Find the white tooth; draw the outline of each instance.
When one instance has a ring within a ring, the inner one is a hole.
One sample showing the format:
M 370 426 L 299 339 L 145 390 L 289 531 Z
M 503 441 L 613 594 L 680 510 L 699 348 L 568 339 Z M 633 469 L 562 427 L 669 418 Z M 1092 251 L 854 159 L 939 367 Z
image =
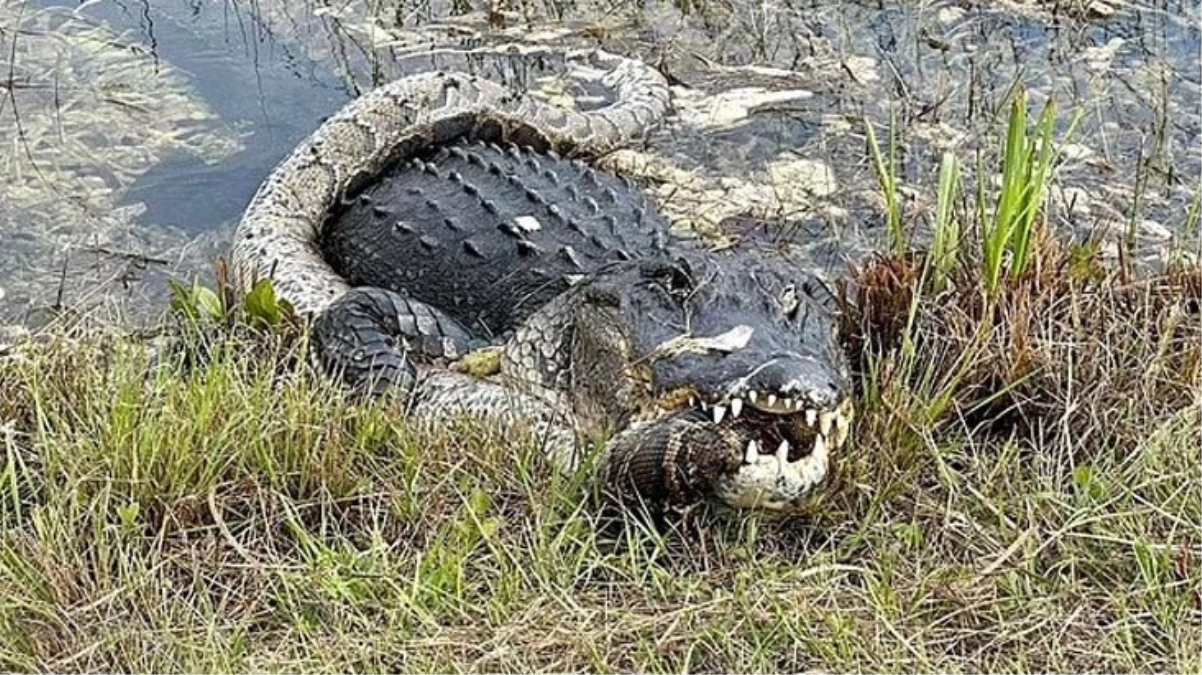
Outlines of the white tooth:
M 812 409 L 806 411 L 806 424 L 811 427 L 815 424 L 818 414 L 816 410 Z
M 691 407 L 695 407 L 697 402 L 695 397 L 691 396 L 689 398 L 689 406 Z
M 815 440 L 811 453 L 795 462 L 790 466 L 803 478 L 804 482 L 810 485 L 817 484 L 825 475 L 828 462 L 826 442 L 824 437 L 819 435 Z
M 743 402 L 741 398 L 734 398 L 731 402 L 731 412 L 733 417 L 738 418 L 742 412 Z
M 770 407 L 774 407 L 777 401 L 777 397 L 773 394 L 769 394 L 767 398 L 767 405 Z
M 829 434 L 834 420 L 834 414 L 829 412 L 822 412 L 819 417 L 820 432 L 825 436 Z
M 714 405 L 713 410 L 713 418 L 715 424 L 720 424 L 725 416 L 726 412 L 726 407 L 719 405 Z
M 753 390 L 748 393 L 748 397 L 750 401 L 754 404 L 757 400 L 758 396 L 758 391 Z
M 812 455 L 816 457 L 820 457 L 826 454 L 827 450 L 825 438 L 824 436 L 820 434 L 815 439 L 812 452 Z
M 709 409 L 709 405 L 707 402 L 703 401 L 700 404 L 701 409 L 704 411 L 708 411 Z
M 758 448 L 755 440 L 750 440 L 747 445 L 745 456 L 745 463 L 750 464 L 755 463 L 758 458 Z
M 782 406 L 786 408 L 786 409 L 791 408 L 795 405 L 793 399 L 787 398 L 782 399 Z
M 783 471 L 784 467 L 787 463 L 789 444 L 788 440 L 783 440 L 777 450 L 776 455 L 780 470 Z

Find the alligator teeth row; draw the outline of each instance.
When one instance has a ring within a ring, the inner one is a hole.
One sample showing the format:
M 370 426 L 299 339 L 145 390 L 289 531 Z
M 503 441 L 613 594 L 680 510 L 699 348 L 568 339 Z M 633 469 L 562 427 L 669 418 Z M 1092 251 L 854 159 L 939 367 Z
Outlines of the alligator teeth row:
M 727 404 L 710 404 L 704 401 L 700 402 L 700 406 L 703 411 L 711 412 L 715 424 L 720 424 L 729 412 L 734 420 L 739 418 L 744 410 L 744 401 L 740 398 L 734 398 Z M 838 424 L 842 414 L 835 412 L 819 411 L 815 409 L 807 409 L 805 413 L 805 423 L 812 428 L 817 423 L 822 434 L 829 435 L 833 426 Z M 789 409 L 775 408 L 768 412 L 801 412 L 800 404 L 791 399 L 786 399 L 785 402 Z M 754 391 L 749 398 L 756 409 L 765 410 L 764 406 L 754 404 L 755 395 Z M 690 406 L 697 406 L 696 398 L 690 400 Z M 770 403 L 775 403 L 776 396 L 768 396 Z M 844 427 L 849 426 L 849 421 L 843 420 Z
M 820 411 L 816 409 L 804 409 L 804 421 L 806 426 L 817 429 L 820 436 L 830 439 L 835 448 L 841 447 L 849 434 L 853 411 L 849 401 L 845 401 L 836 411 Z M 765 410 L 779 414 L 801 413 L 801 403 L 794 399 L 779 399 L 774 395 L 762 395 L 752 390 L 747 396 L 747 404 L 761 411 Z M 725 404 L 718 403 L 712 404 L 690 397 L 689 403 L 692 408 L 698 406 L 711 414 L 714 424 L 721 424 L 730 413 L 731 419 L 739 419 L 745 407 L 744 398 L 735 397 Z M 761 398 L 765 399 L 763 403 L 756 403 Z
M 748 397 L 751 406 L 760 411 L 778 414 L 790 414 L 802 411 L 802 402 L 795 399 L 782 399 L 778 402 L 775 395 L 771 394 L 767 395 L 767 404 L 756 404 L 757 395 L 753 391 Z M 701 401 L 701 410 L 713 412 L 714 424 L 720 424 L 728 412 L 736 419 L 743 413 L 744 399 L 735 398 L 724 404 L 709 404 L 705 401 Z M 810 426 L 814 426 L 814 420 L 820 412 L 815 410 L 809 410 L 804 413 Z M 697 406 L 697 399 L 689 399 L 689 406 Z
M 760 445 L 755 441 L 749 441 L 743 457 L 743 468 L 760 466 L 775 476 L 784 476 L 789 473 L 808 474 L 821 470 L 817 476 L 810 476 L 810 480 L 820 478 L 820 474 L 826 472 L 826 464 L 829 452 L 833 448 L 838 448 L 837 444 L 828 443 L 826 436 L 815 435 L 813 449 L 796 461 L 789 461 L 789 441 L 781 441 L 774 454 L 760 454 Z
M 754 406 L 763 411 L 767 412 L 785 414 L 802 411 L 803 401 L 791 398 L 779 398 L 774 394 L 762 394 L 754 390 L 747 393 L 747 400 Z
M 810 455 L 825 455 L 828 449 L 839 449 L 847 439 L 847 435 L 836 436 L 828 443 L 826 434 L 819 434 L 814 437 L 814 447 L 810 449 Z M 754 440 L 750 440 L 743 455 L 744 464 L 755 464 L 756 460 L 760 459 L 760 443 Z M 789 451 L 791 447 L 788 441 L 781 441 L 775 452 L 776 462 L 783 472 L 785 465 L 789 464 Z

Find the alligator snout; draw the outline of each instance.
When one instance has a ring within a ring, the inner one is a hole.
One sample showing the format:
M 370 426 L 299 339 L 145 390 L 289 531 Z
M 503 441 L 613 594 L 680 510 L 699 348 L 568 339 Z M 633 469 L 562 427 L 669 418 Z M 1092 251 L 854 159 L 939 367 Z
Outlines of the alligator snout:
M 672 365 L 682 383 L 660 398 L 660 409 L 679 411 L 686 400 L 690 409 L 699 411 L 719 440 L 710 444 L 724 445 L 725 456 L 739 459 L 711 485 L 715 497 L 731 507 L 788 511 L 800 507 L 805 497 L 825 479 L 831 454 L 839 450 L 847 441 L 854 412 L 845 375 L 832 360 L 823 360 L 821 356 L 777 351 L 766 356 L 736 351 L 725 353 L 690 354 L 678 357 Z
M 836 407 L 847 392 L 847 378 L 835 366 L 838 361 L 815 354 L 803 354 L 794 352 L 756 353 L 751 348 L 730 351 L 681 354 L 655 365 L 657 383 L 663 392 L 688 387 L 704 400 L 716 401 L 740 398 L 767 412 L 791 413 L 806 409 L 824 409 Z

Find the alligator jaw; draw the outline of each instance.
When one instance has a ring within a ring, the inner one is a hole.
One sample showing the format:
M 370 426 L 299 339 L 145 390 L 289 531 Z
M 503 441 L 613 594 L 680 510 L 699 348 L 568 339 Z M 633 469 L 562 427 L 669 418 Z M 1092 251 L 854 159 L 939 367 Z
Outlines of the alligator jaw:
M 756 428 L 744 429 L 738 438 L 745 443 L 739 468 L 714 482 L 714 497 L 729 507 L 780 512 L 788 512 L 799 508 L 804 498 L 823 482 L 828 470 L 830 453 L 843 447 L 847 440 L 854 410 L 851 400 L 845 399 L 833 409 L 803 409 L 790 399 L 764 400 L 763 394 L 749 394 L 747 400 L 758 399 L 757 404 L 739 404 L 739 398 L 731 399 L 728 406 L 708 405 L 711 414 L 717 407 L 728 407 L 732 412 L 738 410 L 746 422 L 749 415 L 755 415 Z M 766 431 L 764 420 L 777 419 Z M 718 413 L 717 418 L 725 418 L 726 414 Z M 753 405 L 755 413 L 746 412 Z
M 693 391 L 678 390 L 660 398 L 654 412 L 641 417 L 654 417 L 687 407 L 702 412 L 725 440 L 731 453 L 742 458 L 738 469 L 714 482 L 714 497 L 733 508 L 786 512 L 797 509 L 802 501 L 827 475 L 830 453 L 846 445 L 855 408 L 848 397 L 833 407 L 808 407 L 802 398 L 751 390 L 736 396 L 706 401 Z
M 742 419 L 745 412 L 760 417 L 768 415 L 778 418 L 787 418 L 805 437 L 807 428 L 815 431 L 837 449 L 846 442 L 855 409 L 847 398 L 833 409 L 806 407 L 800 399 L 761 393 L 753 390 L 743 395 L 711 403 L 691 395 L 688 400 L 689 407 L 697 407 L 710 415 L 715 425 L 720 425 L 725 421 Z
M 753 460 L 750 444 L 744 464 L 732 474 L 720 478 L 715 484 L 714 494 L 720 502 L 735 508 L 785 512 L 796 508 L 802 499 L 823 481 L 828 470 L 830 446 L 820 434 L 816 439 L 810 453 L 796 461 L 790 462 L 780 459 L 787 450 L 779 449 L 775 456 L 756 455 Z

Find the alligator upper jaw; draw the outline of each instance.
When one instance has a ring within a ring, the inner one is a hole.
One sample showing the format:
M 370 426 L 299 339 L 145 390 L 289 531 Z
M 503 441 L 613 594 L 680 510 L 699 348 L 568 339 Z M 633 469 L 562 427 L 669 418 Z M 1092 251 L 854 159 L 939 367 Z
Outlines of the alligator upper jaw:
M 740 396 L 734 396 L 711 402 L 704 399 L 690 400 L 690 405 L 699 407 L 710 414 L 715 424 L 720 424 L 728 418 L 737 420 L 744 416 L 745 412 L 757 418 L 787 418 L 798 423 L 803 428 L 816 428 L 820 434 L 836 441 L 836 445 L 842 445 L 846 438 L 850 423 L 850 402 L 846 400 L 831 408 L 806 403 L 803 399 L 752 390 Z

